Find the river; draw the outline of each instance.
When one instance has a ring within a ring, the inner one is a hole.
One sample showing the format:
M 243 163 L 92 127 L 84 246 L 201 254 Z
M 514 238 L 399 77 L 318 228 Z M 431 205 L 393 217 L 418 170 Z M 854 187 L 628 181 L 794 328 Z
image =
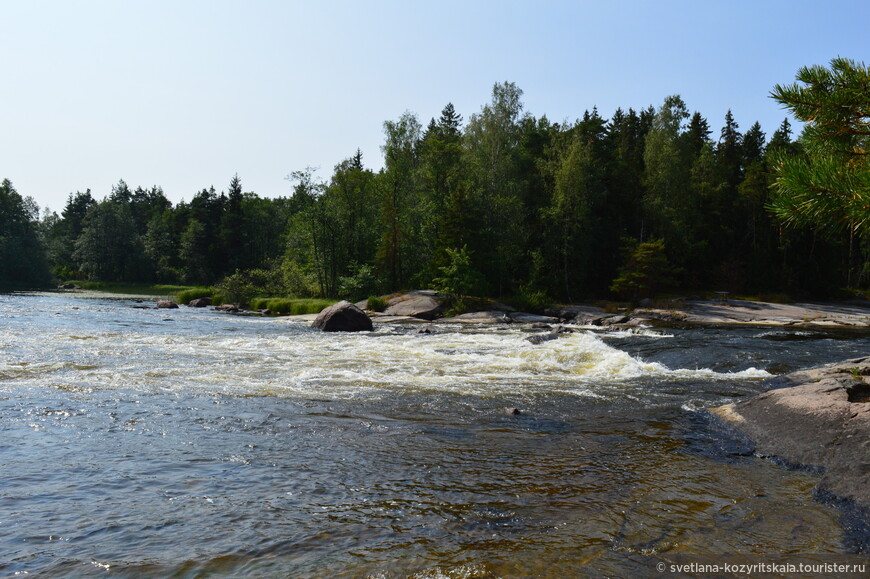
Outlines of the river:
M 766 376 L 867 354 L 870 335 L 781 329 L 653 329 L 605 334 L 585 330 L 535 346 L 525 340 L 531 330 L 521 325 L 478 327 L 432 323 L 432 334 L 417 334 L 418 325 L 387 325 L 363 334 L 326 334 L 289 319 L 230 315 L 202 309 L 155 310 L 132 299 L 93 294 L 0 294 L 0 570 L 4 575 L 153 577 L 504 577 L 635 576 L 652 574 L 656 561 L 684 558 L 710 561 L 727 553 L 755 557 L 791 554 L 812 562 L 843 554 L 866 562 L 867 522 L 851 517 L 838 505 L 813 496 L 819 474 L 753 456 L 747 444 L 715 422 L 704 409 L 758 393 Z

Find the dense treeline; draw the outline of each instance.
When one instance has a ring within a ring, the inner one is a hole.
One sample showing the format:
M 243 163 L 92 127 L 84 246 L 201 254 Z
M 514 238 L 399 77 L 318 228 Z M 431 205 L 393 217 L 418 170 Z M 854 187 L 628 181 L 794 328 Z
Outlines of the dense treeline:
M 56 278 L 223 285 L 242 297 L 253 291 L 284 295 L 358 298 L 402 288 L 436 286 L 455 292 L 494 296 L 520 296 L 530 302 L 614 296 L 630 299 L 658 291 L 724 290 L 741 293 L 785 292 L 794 295 L 830 295 L 840 287 L 868 285 L 870 238 L 855 230 L 818 233 L 808 229 L 782 229 L 768 210 L 773 179 L 772 158 L 801 150 L 786 119 L 769 139 L 757 122 L 743 132 L 729 110 L 720 133 L 714 134 L 706 117 L 690 111 L 679 96 L 669 96 L 659 108 L 618 110 L 607 120 L 593 108 L 574 123 L 556 123 L 524 112 L 521 89 L 508 82 L 494 85 L 491 100 L 465 121 L 450 103 L 425 126 L 411 112 L 384 123 L 383 170 L 367 169 L 359 152 L 337 164 L 326 181 L 309 168 L 291 174 L 292 195 L 269 199 L 244 191 L 237 175 L 220 194 L 211 187 L 174 206 L 159 187 L 130 189 L 122 180 L 100 201 L 89 191 L 72 194 L 60 215 L 50 214 L 37 221 L 36 213 L 5 180 L 0 193 L 0 282 L 44 283 L 46 263 Z

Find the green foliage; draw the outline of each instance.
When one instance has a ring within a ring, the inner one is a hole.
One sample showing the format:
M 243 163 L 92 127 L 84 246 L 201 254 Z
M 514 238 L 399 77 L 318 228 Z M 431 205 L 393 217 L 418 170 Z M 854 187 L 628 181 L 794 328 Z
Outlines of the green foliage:
M 520 293 L 514 296 L 506 297 L 503 301 L 507 304 L 521 311 L 537 313 L 541 313 L 546 309 L 551 306 L 553 302 L 544 291 L 534 289 L 531 285 L 526 285 L 521 287 Z
M 799 142 L 793 142 L 787 119 L 767 142 L 758 122 L 742 134 L 730 110 L 718 135 L 699 112 L 692 114 L 679 95 L 668 96 L 659 108 L 617 109 L 608 121 L 593 108 L 576 121 L 557 123 L 524 112 L 521 88 L 510 82 L 494 84 L 490 99 L 466 123 L 450 103 L 425 128 L 411 111 L 384 123 L 383 170 L 366 169 L 359 151 L 336 164 L 322 179 L 311 168 L 291 173 L 289 196 L 265 198 L 244 190 L 237 175 L 223 193 L 209 187 L 173 207 L 159 187 L 133 189 L 121 180 L 101 202 L 88 191 L 72 194 L 60 215 L 47 213 L 39 223 L 36 208 L 4 182 L 0 200 L 0 286 L 45 275 L 45 254 L 55 275 L 105 281 L 208 285 L 218 282 L 226 300 L 240 303 L 258 296 L 345 297 L 355 300 L 402 288 L 435 286 L 450 294 L 455 312 L 469 306 L 468 294 L 514 296 L 524 309 L 538 309 L 551 299 L 571 301 L 603 296 L 612 287 L 624 295 L 641 296 L 671 282 L 692 293 L 714 288 L 750 293 L 785 292 L 801 297 L 832 295 L 838 287 L 870 286 L 870 245 L 867 152 L 868 73 L 865 65 L 835 58 L 830 68 L 802 68 L 795 86 L 777 87 L 773 94 L 807 124 Z M 662 241 L 668 252 L 634 244 L 622 264 L 616 258 L 623 238 Z M 659 259 L 658 274 L 646 270 Z M 781 222 L 807 228 L 781 228 Z
M 73 279 L 63 279 L 64 283 L 70 283 L 82 289 L 109 293 L 137 295 L 166 296 L 178 296 L 189 290 L 194 289 L 187 286 L 183 286 L 168 284 L 156 284 L 125 282 L 111 282 Z M 182 303 L 179 297 L 178 302 Z
M 219 292 L 216 288 L 212 287 L 197 286 L 195 287 L 184 289 L 176 293 L 177 302 L 179 303 L 186 304 L 193 300 L 201 298 L 211 298 L 214 304 L 218 305 L 215 299 L 215 295 Z
M 627 259 L 620 271 L 618 276 L 611 285 L 611 291 L 624 298 L 636 301 L 641 298 L 654 296 L 656 292 L 673 283 L 674 268 L 669 264 L 666 253 L 664 240 L 656 239 L 650 241 L 636 244 L 630 243 L 626 251 Z
M 350 268 L 352 275 L 344 276 L 339 278 L 339 297 L 354 302 L 358 301 L 371 294 L 377 291 L 379 287 L 379 281 L 373 267 L 365 264 L 359 265 L 354 264 Z
M 470 253 L 466 245 L 458 249 L 446 249 L 448 264 L 440 268 L 441 276 L 434 280 L 435 289 L 454 298 L 467 294 L 474 293 L 475 288 L 480 285 L 480 277 L 477 271 L 472 266 Z
M 258 292 L 258 288 L 253 284 L 249 275 L 244 272 L 239 271 L 226 277 L 215 286 L 223 296 L 227 303 L 237 304 L 243 307 L 249 305 L 250 301 Z
M 386 310 L 388 305 L 386 300 L 384 298 L 377 296 L 369 296 L 367 300 L 367 304 L 366 309 L 377 312 L 382 312 Z
M 803 152 L 795 154 L 784 151 L 777 152 L 773 160 L 776 176 L 771 209 L 780 221 L 790 226 L 809 227 L 829 232 L 845 230 L 864 233 L 870 225 L 870 161 L 867 154 L 870 141 L 870 66 L 844 58 L 834 58 L 829 68 L 818 66 L 802 67 L 797 74 L 798 83 L 790 85 L 776 85 L 771 96 L 791 111 L 797 119 L 806 123 L 801 139 Z
M 267 309 L 277 314 L 300 315 L 318 313 L 327 307 L 336 303 L 335 300 L 306 298 L 308 299 L 290 298 L 253 298 L 250 303 L 250 308 L 258 310 L 263 310 Z
M 314 296 L 319 295 L 317 276 L 312 267 L 306 264 L 300 263 L 292 258 L 288 257 L 283 260 L 278 268 L 283 284 L 285 291 L 278 293 L 285 293 L 290 295 L 307 296 Z
M 45 250 L 39 237 L 37 227 L 38 209 L 32 199 L 24 198 L 18 194 L 8 179 L 4 179 L 0 185 L 0 289 L 35 287 L 45 287 L 51 282 Z

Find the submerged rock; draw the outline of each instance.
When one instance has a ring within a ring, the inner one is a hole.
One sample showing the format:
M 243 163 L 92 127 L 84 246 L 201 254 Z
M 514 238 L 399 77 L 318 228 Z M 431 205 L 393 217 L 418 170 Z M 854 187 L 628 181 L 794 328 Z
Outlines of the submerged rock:
M 557 339 L 563 335 L 572 333 L 575 331 L 564 326 L 558 325 L 549 332 L 545 333 L 537 334 L 527 337 L 526 340 L 535 345 Z
M 713 409 L 713 413 L 753 440 L 758 454 L 778 457 L 793 464 L 823 468 L 825 472 L 819 484 L 820 489 L 870 508 L 870 460 L 867 455 L 870 444 L 870 385 L 864 379 L 863 372 L 870 358 L 860 358 L 845 362 L 794 373 L 767 381 L 774 389 L 749 399 Z
M 346 332 L 361 331 L 373 331 L 373 325 L 371 319 L 359 308 L 355 305 L 347 301 L 341 301 L 322 310 L 312 324 L 312 327 L 320 329 L 323 331 L 342 331 Z

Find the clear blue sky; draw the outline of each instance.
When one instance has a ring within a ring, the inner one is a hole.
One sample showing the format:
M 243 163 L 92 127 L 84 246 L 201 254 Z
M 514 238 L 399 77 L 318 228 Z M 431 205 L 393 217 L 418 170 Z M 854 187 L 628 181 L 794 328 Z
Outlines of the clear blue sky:
M 489 100 L 493 83 L 512 80 L 524 91 L 525 111 L 557 121 L 573 121 L 595 105 L 606 119 L 618 108 L 659 106 L 667 95 L 680 93 L 691 111 L 702 112 L 717 136 L 729 107 L 743 132 L 758 120 L 769 137 L 787 115 L 767 95 L 775 83 L 792 82 L 799 66 L 828 63 L 835 56 L 870 61 L 870 1 L 741 0 L 573 1 L 400 1 L 161 0 L 0 0 L 0 79 L 0 178 L 10 178 L 20 194 L 34 197 L 40 205 L 60 212 L 69 193 L 89 188 L 100 199 L 122 178 L 132 187 L 160 185 L 172 201 L 189 200 L 201 188 L 225 189 L 236 172 L 245 190 L 269 197 L 290 194 L 287 173 L 310 166 L 320 166 L 319 176 L 328 179 L 334 165 L 361 148 L 367 167 L 381 168 L 382 122 L 412 110 L 424 125 L 450 101 L 466 119 Z

